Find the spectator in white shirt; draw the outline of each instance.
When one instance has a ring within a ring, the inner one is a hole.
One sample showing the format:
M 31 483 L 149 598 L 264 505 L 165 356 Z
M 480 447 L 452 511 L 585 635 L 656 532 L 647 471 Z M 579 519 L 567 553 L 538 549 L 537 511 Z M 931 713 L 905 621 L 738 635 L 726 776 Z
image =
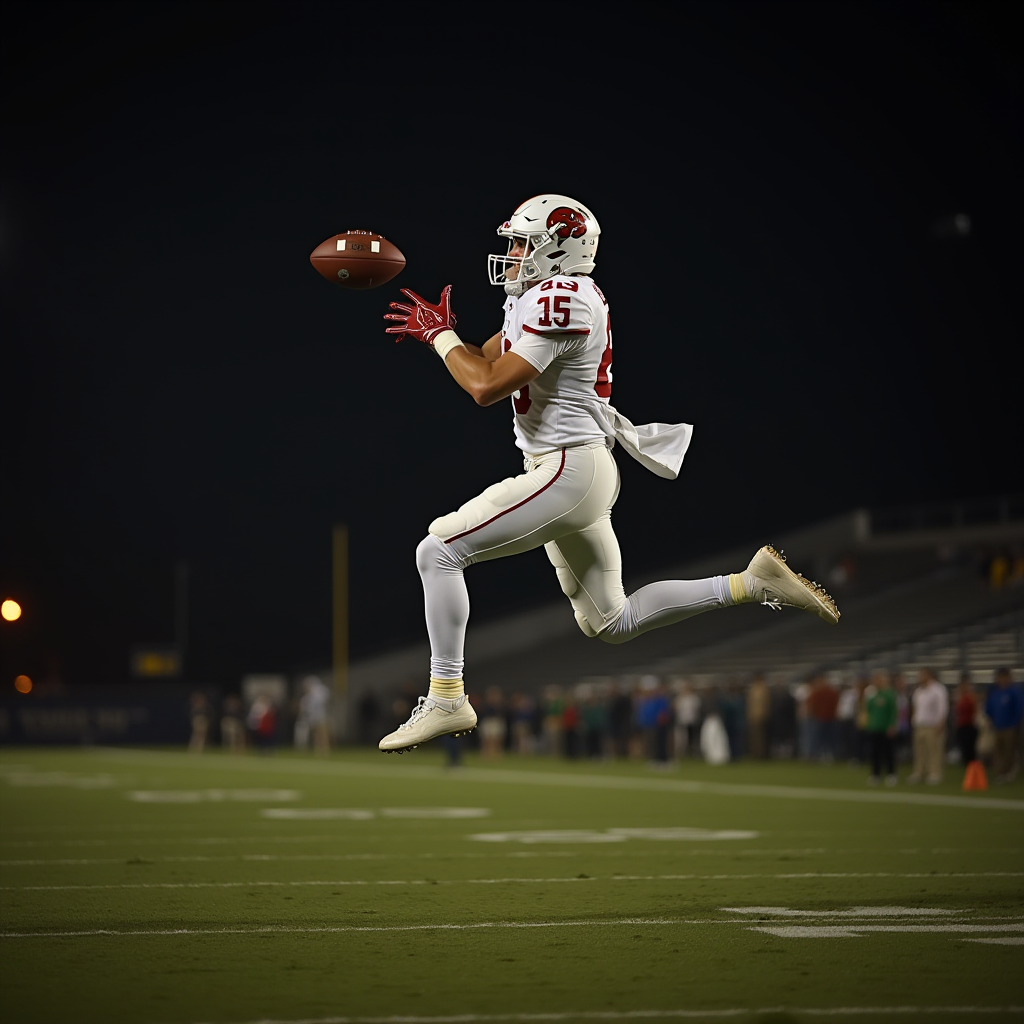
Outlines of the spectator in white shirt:
M 923 668 L 919 674 L 919 683 L 912 695 L 913 761 L 912 772 L 907 781 L 912 784 L 924 781 L 929 784 L 937 784 L 941 781 L 949 705 L 946 687 L 939 682 L 931 669 Z
M 314 752 L 323 756 L 330 752 L 329 706 L 331 693 L 329 688 L 318 676 L 306 676 L 302 683 L 302 693 L 299 703 L 299 711 L 296 723 L 296 739 L 302 738 L 302 742 L 295 744 L 303 749 L 311 740 Z
M 674 748 L 676 757 L 680 759 L 688 755 L 692 756 L 699 753 L 699 730 L 701 718 L 701 700 L 690 682 L 684 679 L 679 682 L 674 702 L 675 722 Z

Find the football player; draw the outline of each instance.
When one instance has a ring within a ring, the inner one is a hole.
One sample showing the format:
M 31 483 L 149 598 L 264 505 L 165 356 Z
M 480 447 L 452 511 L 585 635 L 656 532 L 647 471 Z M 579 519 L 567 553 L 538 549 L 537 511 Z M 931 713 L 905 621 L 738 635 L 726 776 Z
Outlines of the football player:
M 463 688 L 464 640 L 470 609 L 463 573 L 468 565 L 544 547 L 583 634 L 613 645 L 708 610 L 756 601 L 777 610 L 782 604 L 809 611 L 834 624 L 840 617 L 834 601 L 822 588 L 793 572 L 774 548 L 763 546 L 742 572 L 703 579 L 659 581 L 626 595 L 621 580 L 621 558 L 610 515 L 620 487 L 613 447 L 619 446 L 657 475 L 674 480 L 693 434 L 689 423 L 634 425 L 611 405 L 613 343 L 608 302 L 592 277 L 601 229 L 589 208 L 564 195 L 541 195 L 525 201 L 497 231 L 507 243 L 507 253 L 488 256 L 489 281 L 505 290 L 503 328 L 479 347 L 465 342 L 455 333 L 449 284 L 436 305 L 403 288 L 407 303 L 392 302 L 387 333 L 431 345 L 457 383 L 483 407 L 511 398 L 516 445 L 523 451 L 524 473 L 495 483 L 451 513 L 433 520 L 415 555 L 425 594 L 426 625 L 431 649 L 429 689 L 405 722 L 378 743 L 383 752 L 402 752 L 438 736 L 472 731 L 478 720 Z

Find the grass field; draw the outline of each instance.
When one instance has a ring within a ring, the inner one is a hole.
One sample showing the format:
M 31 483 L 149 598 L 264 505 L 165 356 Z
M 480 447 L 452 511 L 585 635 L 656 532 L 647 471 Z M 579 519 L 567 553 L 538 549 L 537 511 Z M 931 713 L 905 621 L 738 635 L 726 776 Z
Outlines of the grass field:
M 1 1020 L 7 1024 L 247 1024 L 251 1022 L 407 1021 L 414 1022 L 702 1020 L 795 1021 L 855 1018 L 864 1021 L 1024 1019 L 1024 782 L 965 795 L 955 768 L 941 787 L 869 790 L 861 770 L 789 764 L 685 765 L 666 773 L 639 764 L 507 760 L 446 770 L 440 749 L 423 748 L 398 759 L 363 750 L 339 752 L 326 759 L 286 752 L 264 757 L 121 749 L 0 751 Z

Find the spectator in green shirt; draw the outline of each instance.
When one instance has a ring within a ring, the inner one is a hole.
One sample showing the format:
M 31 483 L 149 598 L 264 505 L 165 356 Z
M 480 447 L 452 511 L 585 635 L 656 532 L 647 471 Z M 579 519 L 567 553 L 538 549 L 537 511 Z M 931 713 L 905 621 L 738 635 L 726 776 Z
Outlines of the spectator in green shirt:
M 868 780 L 870 785 L 878 785 L 881 780 L 881 770 L 885 769 L 885 785 L 892 786 L 897 783 L 893 742 L 897 729 L 897 703 L 888 672 L 882 670 L 876 670 L 863 694 L 866 716 L 866 731 L 870 744 L 872 773 Z

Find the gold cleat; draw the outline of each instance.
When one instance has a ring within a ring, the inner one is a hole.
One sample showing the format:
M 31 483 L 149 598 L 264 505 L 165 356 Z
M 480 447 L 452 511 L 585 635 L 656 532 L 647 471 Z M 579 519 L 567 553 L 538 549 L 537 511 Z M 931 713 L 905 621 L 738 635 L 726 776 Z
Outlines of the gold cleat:
M 834 600 L 821 585 L 807 579 L 789 568 L 783 554 L 770 545 L 764 545 L 752 558 L 744 575 L 744 579 L 750 591 L 752 599 L 778 612 L 783 606 L 797 608 L 811 612 L 831 624 L 839 624 L 840 613 Z

